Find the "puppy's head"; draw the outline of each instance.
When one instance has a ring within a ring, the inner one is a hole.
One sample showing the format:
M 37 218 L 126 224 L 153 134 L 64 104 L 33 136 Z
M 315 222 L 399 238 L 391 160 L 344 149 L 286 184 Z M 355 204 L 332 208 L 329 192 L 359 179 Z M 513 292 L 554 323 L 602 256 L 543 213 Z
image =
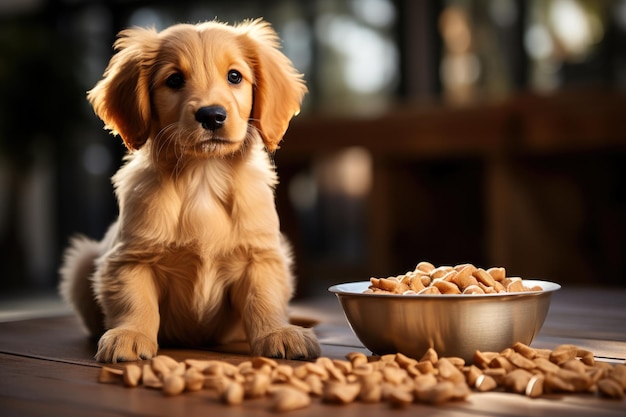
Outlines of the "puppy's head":
M 299 110 L 306 88 L 301 75 L 294 68 L 291 62 L 279 49 L 278 36 L 268 24 L 260 19 L 232 26 L 216 22 L 208 22 L 196 25 L 179 24 L 160 32 L 150 29 L 135 28 L 122 31 L 115 44 L 116 54 L 112 57 L 103 77 L 87 95 L 97 115 L 105 122 L 106 128 L 121 136 L 126 146 L 131 150 L 139 149 L 149 140 L 155 141 L 154 148 L 174 155 L 217 156 L 233 153 L 241 147 L 253 130 L 257 130 L 269 151 L 276 150 L 288 126 L 290 120 Z

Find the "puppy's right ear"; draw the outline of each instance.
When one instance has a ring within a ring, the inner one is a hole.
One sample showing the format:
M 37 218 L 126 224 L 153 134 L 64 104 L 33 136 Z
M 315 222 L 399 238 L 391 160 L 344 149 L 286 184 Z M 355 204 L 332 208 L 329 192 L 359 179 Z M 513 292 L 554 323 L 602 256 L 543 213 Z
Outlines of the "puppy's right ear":
M 105 122 L 105 128 L 109 130 L 114 134 L 119 134 L 129 150 L 139 149 L 147 140 L 150 133 L 151 110 L 150 99 L 150 73 L 156 59 L 159 42 L 157 33 L 155 29 L 134 28 L 124 30 L 119 33 L 119 37 L 114 46 L 116 53 L 111 59 L 102 79 L 88 93 L 87 97 L 95 112 Z

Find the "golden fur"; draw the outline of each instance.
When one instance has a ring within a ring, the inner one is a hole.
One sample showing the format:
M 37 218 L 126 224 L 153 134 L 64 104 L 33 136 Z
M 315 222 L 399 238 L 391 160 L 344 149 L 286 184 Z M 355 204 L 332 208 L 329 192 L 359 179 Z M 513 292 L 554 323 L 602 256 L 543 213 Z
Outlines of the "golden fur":
M 306 88 L 301 76 L 278 48 L 278 36 L 265 21 L 255 20 L 232 26 L 216 22 L 176 25 L 162 31 L 137 28 L 122 31 L 102 80 L 87 95 L 106 128 L 121 136 L 129 151 L 123 166 L 112 178 L 119 205 L 119 216 L 100 243 L 83 237 L 73 238 L 61 268 L 61 294 L 75 309 L 91 335 L 100 336 L 96 360 L 112 362 L 150 358 L 155 355 L 159 344 L 190 346 L 221 344 L 246 336 L 253 355 L 290 358 L 309 358 L 319 356 L 319 346 L 313 331 L 288 324 L 287 307 L 293 291 L 290 249 L 281 234 L 273 196 L 277 178 L 267 152 L 276 150 L 293 115 L 298 112 Z M 201 112 L 218 106 L 224 114 L 202 119 Z

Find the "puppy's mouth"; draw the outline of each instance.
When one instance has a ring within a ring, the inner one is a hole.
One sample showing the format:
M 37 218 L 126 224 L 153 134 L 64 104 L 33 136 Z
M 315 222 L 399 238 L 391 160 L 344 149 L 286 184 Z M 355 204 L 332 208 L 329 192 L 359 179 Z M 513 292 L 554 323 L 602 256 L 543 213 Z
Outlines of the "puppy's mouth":
M 236 143 L 229 139 L 220 137 L 214 137 L 201 141 L 196 145 L 196 149 L 201 153 L 212 153 L 216 151 L 222 150 L 225 148 L 229 148 L 235 145 Z

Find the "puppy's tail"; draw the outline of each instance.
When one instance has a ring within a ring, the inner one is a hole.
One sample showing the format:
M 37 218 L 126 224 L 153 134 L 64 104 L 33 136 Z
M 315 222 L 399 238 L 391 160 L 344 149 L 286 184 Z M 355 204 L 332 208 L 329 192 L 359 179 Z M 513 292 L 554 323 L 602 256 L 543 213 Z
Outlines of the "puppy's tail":
M 59 291 L 65 302 L 71 306 L 79 316 L 84 326 L 92 337 L 99 337 L 104 331 L 104 315 L 96 298 L 92 286 L 92 279 L 95 269 L 95 261 L 101 254 L 100 243 L 83 236 L 77 236 L 71 239 L 70 245 L 65 251 L 62 265 L 59 271 L 60 275 Z

